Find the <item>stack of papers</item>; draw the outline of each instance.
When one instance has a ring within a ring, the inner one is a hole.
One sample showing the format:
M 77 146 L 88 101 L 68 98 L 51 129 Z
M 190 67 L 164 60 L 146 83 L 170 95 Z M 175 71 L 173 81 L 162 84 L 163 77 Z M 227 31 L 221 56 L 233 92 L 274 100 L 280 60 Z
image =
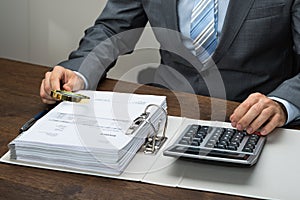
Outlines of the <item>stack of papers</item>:
M 24 132 L 11 142 L 9 146 L 11 153 L 11 159 L 34 163 L 60 167 L 66 167 L 81 170 L 116 175 L 122 173 L 136 153 L 144 143 L 146 137 L 156 134 L 153 129 L 153 126 L 163 130 L 163 124 L 166 116 L 161 108 L 166 109 L 166 97 L 162 96 L 129 94 L 112 92 L 88 91 L 79 91 L 80 93 L 88 96 L 92 99 L 87 103 L 62 102 L 34 124 L 29 130 Z M 148 107 L 147 111 L 149 115 L 146 122 L 141 122 L 137 129 L 131 134 L 126 134 L 132 125 L 134 120 L 138 118 L 144 112 L 146 107 L 151 104 L 158 105 Z M 153 125 L 151 128 L 150 123 Z

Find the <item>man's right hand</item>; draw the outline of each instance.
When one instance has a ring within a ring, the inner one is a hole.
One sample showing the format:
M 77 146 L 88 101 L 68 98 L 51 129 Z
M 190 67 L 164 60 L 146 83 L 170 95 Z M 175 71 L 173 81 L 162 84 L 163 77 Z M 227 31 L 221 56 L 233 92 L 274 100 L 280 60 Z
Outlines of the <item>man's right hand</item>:
M 75 91 L 79 90 L 84 89 L 84 82 L 75 72 L 60 66 L 55 66 L 51 72 L 47 72 L 45 75 L 44 79 L 42 81 L 40 89 L 40 95 L 42 102 L 48 104 L 53 104 L 57 101 L 50 96 L 52 90 L 60 90 Z

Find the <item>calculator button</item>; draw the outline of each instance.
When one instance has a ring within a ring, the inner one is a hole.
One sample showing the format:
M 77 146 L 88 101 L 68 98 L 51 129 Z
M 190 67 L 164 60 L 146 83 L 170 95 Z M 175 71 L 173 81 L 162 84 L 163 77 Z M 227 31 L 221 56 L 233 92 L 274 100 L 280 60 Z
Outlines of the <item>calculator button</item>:
M 260 136 L 255 134 L 251 134 L 250 138 L 253 139 L 257 140 L 261 137 Z
M 255 145 L 248 143 L 246 143 L 245 147 L 251 148 L 254 149 L 255 147 Z
M 203 126 L 199 129 L 201 130 L 208 131 L 209 127 L 210 126 Z
M 258 140 L 256 139 L 249 138 L 247 142 L 250 143 L 257 144 Z
M 214 142 L 207 142 L 205 146 L 205 147 L 212 148 L 216 145 L 215 144 Z
M 191 144 L 193 146 L 200 146 L 200 142 L 196 140 L 193 140 Z
M 203 140 L 204 139 L 206 135 L 199 134 L 197 133 L 194 137 L 194 138 L 198 138 Z
M 209 139 L 209 142 L 211 142 L 215 144 L 218 142 L 218 139 L 214 138 Z
M 189 143 L 192 139 L 192 137 L 184 137 L 186 136 L 182 137 L 182 139 L 188 141 Z
M 188 145 L 190 143 L 186 140 L 183 139 L 179 141 L 179 144 Z
M 237 146 L 231 145 L 230 145 L 226 148 L 229 150 L 233 150 L 233 151 L 237 150 Z
M 221 140 L 219 143 L 220 144 L 228 146 L 229 142 L 225 140 Z
M 246 147 L 241 151 L 248 152 L 252 153 L 253 151 L 253 149 L 248 147 Z
M 226 149 L 227 147 L 228 146 L 223 144 L 219 144 L 215 147 L 221 149 Z
M 225 140 L 228 141 L 232 138 L 229 136 L 225 135 L 221 137 L 221 140 Z
M 194 135 L 193 132 L 188 132 L 184 135 L 187 137 L 192 137 Z
M 230 144 L 232 146 L 234 146 L 238 148 L 240 144 L 239 142 L 235 141 L 231 141 Z
M 216 142 L 219 138 L 219 136 L 217 135 L 212 135 L 211 138 L 211 140 L 216 140 Z
M 241 140 L 240 138 L 234 138 L 230 141 L 232 142 L 240 144 Z

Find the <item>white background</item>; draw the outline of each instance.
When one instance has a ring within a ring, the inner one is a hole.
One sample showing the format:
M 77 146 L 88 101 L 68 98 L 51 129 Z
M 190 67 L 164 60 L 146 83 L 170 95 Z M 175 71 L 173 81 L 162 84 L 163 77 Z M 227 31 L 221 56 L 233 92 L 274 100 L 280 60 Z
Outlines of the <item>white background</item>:
M 66 59 L 71 51 L 77 48 L 80 39 L 83 35 L 84 30 L 93 24 L 95 20 L 99 15 L 106 4 L 106 0 L 14 0 L 0 0 L 0 57 L 48 66 L 50 67 L 54 66 L 59 62 Z M 159 63 L 159 58 L 158 53 L 152 50 L 139 50 L 129 56 L 124 56 L 118 61 L 117 66 L 110 71 L 109 77 L 118 78 L 135 82 L 138 71 L 149 66 L 135 67 L 143 63 Z M 158 47 L 151 30 L 147 28 L 136 48 L 143 49 L 154 46 Z M 128 71 L 134 68 L 134 70 Z

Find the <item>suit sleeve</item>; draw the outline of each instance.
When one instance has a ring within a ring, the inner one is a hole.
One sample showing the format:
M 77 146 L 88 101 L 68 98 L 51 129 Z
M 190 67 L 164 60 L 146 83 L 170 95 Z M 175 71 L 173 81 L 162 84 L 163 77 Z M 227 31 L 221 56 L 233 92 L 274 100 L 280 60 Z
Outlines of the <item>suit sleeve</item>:
M 89 89 L 96 89 L 98 83 L 101 78 L 105 76 L 107 71 L 114 65 L 117 58 L 119 56 L 133 51 L 136 44 L 148 20 L 140 0 L 108 0 L 108 1 L 103 11 L 96 21 L 94 25 L 86 30 L 84 36 L 80 41 L 78 49 L 74 51 L 69 55 L 69 59 L 58 64 L 59 65 L 78 72 L 85 76 L 88 81 Z
M 294 3 L 292 10 L 292 19 L 291 17 L 293 38 L 294 47 L 293 45 L 294 50 L 295 66 L 294 65 L 295 71 L 295 76 L 287 80 L 277 87 L 274 91 L 269 94 L 269 96 L 273 96 L 278 97 L 287 101 L 291 103 L 300 109 L 300 0 L 296 0 Z

